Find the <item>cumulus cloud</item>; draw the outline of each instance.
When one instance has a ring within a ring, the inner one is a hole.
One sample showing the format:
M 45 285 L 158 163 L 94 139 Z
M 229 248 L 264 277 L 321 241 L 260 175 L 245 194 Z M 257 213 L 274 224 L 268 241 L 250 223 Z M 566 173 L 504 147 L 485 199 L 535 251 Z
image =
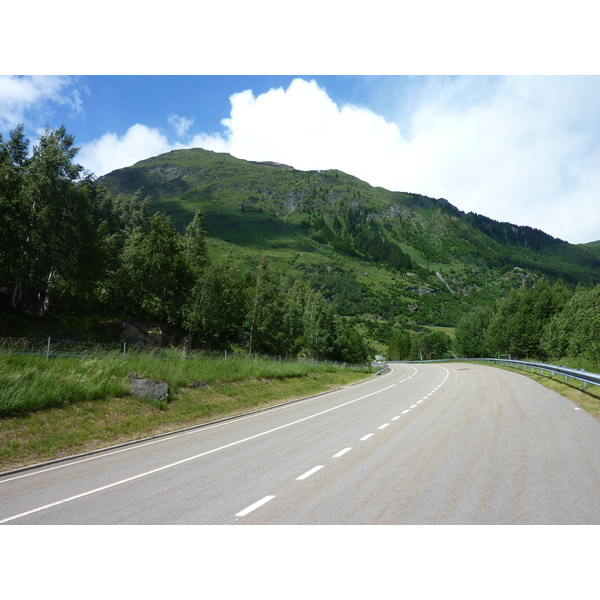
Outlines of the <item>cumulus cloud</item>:
M 280 88 L 255 96 L 251 89 L 232 94 L 230 115 L 222 120 L 223 134 L 192 133 L 193 120 L 173 114 L 167 119 L 179 138 L 174 144 L 159 130 L 136 124 L 122 136 L 109 133 L 82 148 L 81 163 L 97 175 L 173 149 L 195 147 L 229 153 L 243 159 L 285 163 L 302 170 L 339 169 L 379 187 L 445 198 L 461 210 L 476 212 L 501 221 L 532 226 L 574 243 L 600 239 L 600 202 L 596 199 L 600 183 L 600 77 L 462 77 L 398 79 L 402 87 L 396 114 L 385 118 L 367 108 L 349 104 L 337 105 L 317 82 L 294 79 L 287 89 Z
M 52 103 L 65 104 L 71 107 L 74 112 L 80 112 L 82 104 L 78 89 L 71 89 L 72 78 L 53 76 L 0 76 L 0 129 L 5 130 L 11 129 L 26 121 L 26 116 L 36 112 L 42 119 Z
M 185 135 L 193 124 L 194 123 L 193 119 L 190 119 L 186 117 L 174 114 L 170 114 L 168 118 L 168 122 L 175 130 L 178 136 L 181 137 Z
M 354 175 L 374 185 L 397 191 L 408 191 L 447 199 L 461 210 L 477 212 L 495 219 L 539 228 L 555 236 L 575 243 L 600 238 L 600 203 L 595 201 L 600 177 L 598 171 L 599 133 L 600 79 L 593 77 L 538 77 L 492 78 L 429 78 L 425 84 L 406 85 L 403 107 L 411 110 L 395 120 L 404 124 L 404 130 L 368 109 L 351 105 L 338 106 L 314 81 L 294 80 L 287 90 L 274 89 L 257 97 L 249 90 L 231 96 L 231 116 L 223 121 L 227 151 L 240 158 L 282 162 L 303 170 L 336 168 Z
M 156 129 L 140 124 L 135 124 L 129 128 L 125 134 L 120 136 L 114 133 L 107 133 L 92 142 L 82 145 L 77 159 L 87 170 L 98 176 L 119 168 L 132 165 L 138 161 L 170 151 L 178 147 L 169 144 L 167 137 Z
M 199 147 L 217 152 L 229 152 L 229 147 L 226 141 L 218 134 L 209 135 L 202 133 L 191 136 L 184 142 L 171 143 L 165 134 L 158 129 L 141 124 L 134 124 L 121 137 L 112 131 L 91 142 L 83 144 L 76 160 L 96 176 L 104 175 L 114 170 L 132 165 L 136 162 L 174 150 Z

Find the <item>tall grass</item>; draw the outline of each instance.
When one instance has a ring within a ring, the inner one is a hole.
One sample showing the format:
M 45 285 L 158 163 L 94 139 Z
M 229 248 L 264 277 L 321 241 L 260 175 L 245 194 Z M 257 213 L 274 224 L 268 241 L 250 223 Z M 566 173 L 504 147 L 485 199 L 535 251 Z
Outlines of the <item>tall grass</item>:
M 237 382 L 250 379 L 282 379 L 350 369 L 370 372 L 368 367 L 359 368 L 325 363 L 312 364 L 308 362 L 279 362 L 275 360 L 234 357 L 222 358 L 210 358 L 201 355 L 189 354 L 184 358 L 181 351 L 162 350 L 155 353 L 130 353 L 124 358 L 118 353 L 108 356 L 89 358 L 59 357 L 49 358 L 33 355 L 0 355 L 0 417 L 14 416 L 45 409 L 59 407 L 86 400 L 128 395 L 127 375 L 134 370 L 140 376 L 167 381 L 173 394 L 178 388 L 193 386 L 199 382 L 210 384 L 216 382 Z

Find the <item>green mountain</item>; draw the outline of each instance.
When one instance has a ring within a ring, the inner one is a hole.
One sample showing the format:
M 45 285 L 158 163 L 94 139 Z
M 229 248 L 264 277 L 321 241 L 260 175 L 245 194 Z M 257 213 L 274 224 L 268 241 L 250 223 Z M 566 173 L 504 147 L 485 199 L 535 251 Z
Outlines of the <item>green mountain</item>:
M 590 242 L 583 244 L 579 244 L 579 246 L 584 248 L 595 254 L 600 256 L 600 241 L 592 241 L 594 242 Z
M 462 313 L 476 304 L 491 304 L 510 289 L 545 276 L 552 281 L 561 279 L 568 285 L 600 283 L 600 256 L 590 247 L 572 245 L 533 228 L 498 222 L 478 214 L 462 212 L 444 199 L 434 199 L 418 194 L 387 191 L 339 171 L 301 171 L 279 163 L 247 161 L 201 149 L 172 151 L 110 173 L 99 179 L 111 192 L 149 196 L 151 212 L 163 211 L 182 231 L 199 207 L 204 213 L 210 252 L 215 259 L 229 250 L 250 269 L 256 266 L 261 255 L 270 255 L 289 285 L 300 276 L 322 290 L 338 315 L 368 318 L 372 330 L 379 318 L 403 324 L 453 327 Z

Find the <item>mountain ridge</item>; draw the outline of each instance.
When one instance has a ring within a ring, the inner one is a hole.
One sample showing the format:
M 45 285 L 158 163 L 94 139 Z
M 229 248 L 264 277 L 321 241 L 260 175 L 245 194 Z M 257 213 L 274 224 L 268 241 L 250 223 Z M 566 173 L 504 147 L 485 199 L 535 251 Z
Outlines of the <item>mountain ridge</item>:
M 227 154 L 199 149 L 175 150 L 108 173 L 98 179 L 112 192 L 150 196 L 150 210 L 168 213 L 178 229 L 183 230 L 197 209 L 202 209 L 211 253 L 218 257 L 230 248 L 241 261 L 255 266 L 260 255 L 268 254 L 279 266 L 284 280 L 290 284 L 299 276 L 307 277 L 315 288 L 321 289 L 339 314 L 350 317 L 364 315 L 422 325 L 453 326 L 463 311 L 475 304 L 489 304 L 514 286 L 531 285 L 543 275 L 551 280 L 562 279 L 569 285 L 600 283 L 600 255 L 584 245 L 574 245 L 531 227 L 496 221 L 485 216 L 459 210 L 444 198 L 437 199 L 414 193 L 392 191 L 373 186 L 340 170 L 302 171 L 281 163 L 246 161 Z

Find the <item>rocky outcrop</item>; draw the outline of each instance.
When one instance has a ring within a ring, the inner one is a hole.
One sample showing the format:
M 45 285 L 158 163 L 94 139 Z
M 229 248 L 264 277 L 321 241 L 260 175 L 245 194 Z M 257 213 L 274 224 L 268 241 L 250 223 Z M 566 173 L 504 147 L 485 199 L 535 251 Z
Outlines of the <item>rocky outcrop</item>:
M 128 377 L 128 381 L 130 386 L 130 391 L 131 395 L 142 398 L 156 400 L 160 400 L 169 399 L 170 395 L 169 385 L 166 382 L 138 377 L 137 372 L 131 372 Z
M 145 327 L 140 325 L 138 326 L 128 322 L 122 322 L 123 331 L 122 329 L 121 339 L 129 345 L 135 345 L 143 348 L 148 347 L 161 347 L 163 340 L 162 330 L 158 327 Z

